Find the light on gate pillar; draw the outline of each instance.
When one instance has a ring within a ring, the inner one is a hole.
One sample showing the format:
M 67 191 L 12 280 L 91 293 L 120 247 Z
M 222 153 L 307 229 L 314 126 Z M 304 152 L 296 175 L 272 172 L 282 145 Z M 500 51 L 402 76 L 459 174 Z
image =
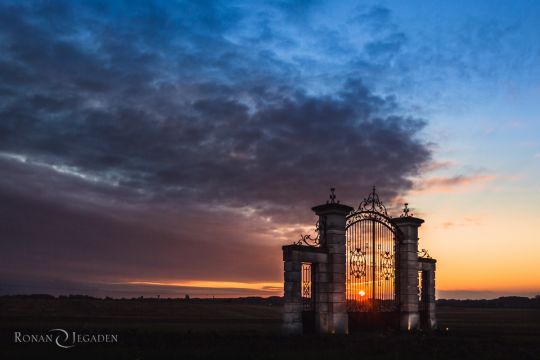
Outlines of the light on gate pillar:
M 346 228 L 346 217 L 354 208 L 340 203 L 336 199 L 334 189 L 331 189 L 330 199 L 327 203 L 313 207 L 312 209 L 319 218 L 320 240 L 320 246 L 326 249 L 328 254 L 328 263 L 320 266 L 319 265 L 317 277 L 322 281 L 318 284 L 318 304 L 316 316 L 316 325 L 320 333 L 348 334 L 348 317 L 346 305 Z
M 418 229 L 424 220 L 413 216 L 409 213 L 408 204 L 405 204 L 404 212 L 402 216 L 392 220 L 398 226 L 401 231 L 403 236 L 399 245 L 398 269 L 399 275 L 400 324 L 400 329 L 409 331 L 418 329 L 420 325 L 418 295 L 419 297 L 418 268 Z

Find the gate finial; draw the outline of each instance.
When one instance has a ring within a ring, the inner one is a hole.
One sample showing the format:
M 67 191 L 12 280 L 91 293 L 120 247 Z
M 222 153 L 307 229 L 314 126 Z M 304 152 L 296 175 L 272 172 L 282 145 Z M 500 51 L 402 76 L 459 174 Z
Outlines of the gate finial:
M 330 188 L 331 193 L 330 194 L 330 200 L 327 200 L 327 204 L 339 204 L 339 200 L 336 201 L 336 199 L 335 188 Z
M 415 215 L 411 213 L 409 216 L 410 209 L 408 207 L 408 203 L 404 203 L 403 213 L 399 216 L 402 217 L 407 217 Z

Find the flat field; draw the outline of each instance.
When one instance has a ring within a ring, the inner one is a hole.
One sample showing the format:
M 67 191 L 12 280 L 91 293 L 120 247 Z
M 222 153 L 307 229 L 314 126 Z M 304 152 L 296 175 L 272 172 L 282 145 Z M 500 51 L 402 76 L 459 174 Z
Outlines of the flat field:
M 32 299 L 2 298 L 0 302 L 0 359 L 38 358 L 101 359 L 150 359 L 154 358 L 195 359 L 436 359 L 540 359 L 540 309 L 497 309 L 442 307 L 438 309 L 439 330 L 431 333 L 362 332 L 344 336 L 319 336 L 313 335 L 290 337 L 280 335 L 281 310 L 279 306 L 215 303 L 188 303 L 177 300 L 106 300 L 72 299 Z M 50 343 L 14 343 L 14 333 L 43 334 L 56 327 L 72 332 L 92 334 L 118 334 L 118 343 L 80 343 L 67 350 Z

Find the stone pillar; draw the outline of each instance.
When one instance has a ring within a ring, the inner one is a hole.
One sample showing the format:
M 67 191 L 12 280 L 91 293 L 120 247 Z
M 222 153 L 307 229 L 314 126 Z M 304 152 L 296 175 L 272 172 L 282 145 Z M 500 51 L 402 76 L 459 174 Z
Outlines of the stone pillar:
M 320 246 L 326 249 L 328 254 L 328 260 L 327 264 L 319 264 L 316 272 L 318 292 L 316 302 L 316 324 L 318 333 L 344 334 L 348 334 L 348 316 L 346 306 L 346 277 L 345 273 L 346 269 L 346 217 L 354 208 L 333 201 L 332 202 L 314 207 L 312 210 L 319 216 L 320 232 Z
M 392 219 L 399 228 L 403 234 L 399 247 L 399 258 L 398 262 L 399 278 L 400 319 L 400 329 L 409 331 L 418 329 L 420 324 L 419 319 L 419 295 L 418 272 L 418 228 L 425 220 L 410 216 L 406 216 Z
M 429 329 L 426 330 L 435 329 L 437 325 L 436 318 L 436 309 L 435 286 L 435 280 L 436 260 L 431 258 L 427 259 L 423 259 L 423 267 L 424 269 L 423 274 L 426 278 L 423 283 L 425 287 L 426 294 L 425 299 L 427 302 L 427 317 L 426 322 Z
M 283 319 L 283 333 L 290 335 L 303 334 L 302 311 L 303 309 L 301 293 L 301 260 L 298 256 L 298 252 L 294 251 L 295 246 L 283 246 L 284 274 L 284 296 Z

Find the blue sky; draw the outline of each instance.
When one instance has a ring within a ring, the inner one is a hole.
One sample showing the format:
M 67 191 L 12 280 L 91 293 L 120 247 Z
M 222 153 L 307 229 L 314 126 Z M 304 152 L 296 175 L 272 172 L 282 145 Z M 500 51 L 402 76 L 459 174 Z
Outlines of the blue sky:
M 425 130 L 428 138 L 436 144 L 435 157 L 454 160 L 456 166 L 447 173 L 464 174 L 477 172 L 518 173 L 530 167 L 526 174 L 538 175 L 538 135 L 540 129 L 538 100 L 540 76 L 540 33 L 536 24 L 540 9 L 535 1 L 463 1 L 449 2 L 441 1 L 377 2 L 310 2 L 287 6 L 265 6 L 239 5 L 249 16 L 227 35 L 233 42 L 248 43 L 254 39 L 253 50 L 270 52 L 294 69 L 299 82 L 312 92 L 332 93 L 348 77 L 360 77 L 376 94 L 395 97 L 403 110 L 430 120 Z

